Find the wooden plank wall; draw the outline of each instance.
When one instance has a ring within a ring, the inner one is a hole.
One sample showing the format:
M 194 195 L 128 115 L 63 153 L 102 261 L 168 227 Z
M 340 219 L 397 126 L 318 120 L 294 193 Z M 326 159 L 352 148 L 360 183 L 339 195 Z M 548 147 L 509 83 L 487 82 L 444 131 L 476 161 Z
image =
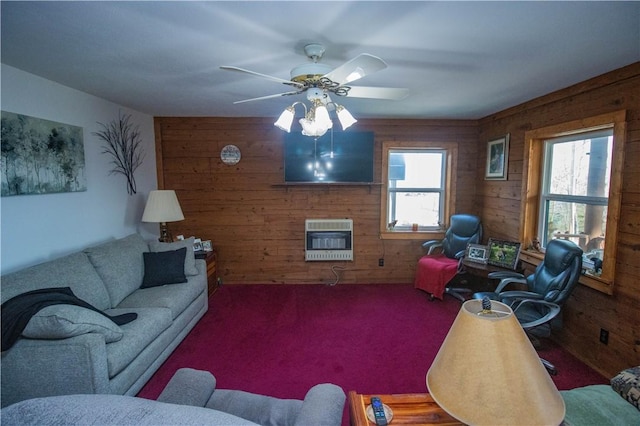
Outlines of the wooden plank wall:
M 159 188 L 176 189 L 186 220 L 169 224 L 174 235 L 181 234 L 211 239 L 218 252 L 218 274 L 225 284 L 267 283 L 284 284 L 334 283 L 338 277 L 341 283 L 412 283 L 416 262 L 423 253 L 421 246 L 427 236 L 403 240 L 383 240 L 379 238 L 380 185 L 364 186 L 283 186 L 283 132 L 273 126 L 274 118 L 206 118 L 158 117 L 155 122 L 159 183 Z M 457 177 L 458 197 L 456 211 L 478 213 L 475 201 L 478 130 L 477 121 L 380 120 L 360 120 L 355 127 L 362 131 L 373 131 L 375 135 L 375 180 L 380 183 L 382 142 L 392 140 L 407 141 L 456 142 L 459 150 Z M 351 218 L 354 222 L 354 262 L 304 262 L 304 221 L 308 218 Z M 227 143 L 240 147 L 243 159 L 235 166 L 224 165 L 220 159 L 220 151 Z M 383 267 L 377 266 L 380 257 L 386 259 Z
M 212 239 L 219 252 L 219 273 L 225 284 L 260 283 L 289 284 L 334 283 L 337 273 L 343 283 L 408 283 L 413 281 L 415 265 L 422 253 L 420 245 L 423 240 L 381 240 L 378 235 L 380 187 L 278 187 L 282 182 L 282 133 L 272 125 L 274 118 L 202 118 L 156 117 L 156 131 L 159 188 L 176 189 L 186 217 L 186 221 L 170 224 L 172 232 Z M 524 138 L 524 131 L 627 108 L 629 121 L 625 158 L 623 192 L 614 294 L 608 296 L 580 285 L 566 305 L 563 329 L 555 335 L 556 340 L 579 358 L 608 377 L 627 367 L 640 364 L 640 167 L 640 63 L 630 66 L 487 117 L 479 121 L 391 120 L 359 120 L 357 129 L 374 131 L 376 139 L 376 179 L 380 179 L 381 143 L 385 140 L 410 140 L 458 142 L 459 152 L 456 212 L 480 213 L 485 227 L 485 238 L 517 239 L 520 234 L 520 219 Z M 305 218 L 346 218 L 353 218 L 355 230 L 355 262 L 304 262 L 303 232 Z M 487 181 L 483 179 L 487 140 L 510 132 L 509 177 L 508 181 Z M 219 152 L 225 144 L 235 144 L 242 150 L 242 161 L 236 166 L 222 165 Z M 598 342 L 600 327 L 609 330 L 609 345 Z M 377 267 L 379 257 L 385 257 L 385 267 Z M 346 270 L 331 270 L 334 264 Z
M 640 364 L 640 62 L 537 99 L 480 120 L 480 162 L 478 166 L 478 199 L 487 236 L 513 239 L 520 235 L 520 214 L 525 131 L 623 109 L 627 110 L 627 135 L 623 176 L 623 191 L 618 242 L 614 294 L 609 296 L 581 285 L 575 290 L 565 307 L 563 329 L 555 334 L 555 339 L 575 355 L 609 378 L 624 368 Z M 507 181 L 483 181 L 482 174 L 486 153 L 482 148 L 490 139 L 510 132 L 509 172 Z M 606 346 L 598 341 L 601 327 L 609 331 L 609 342 Z

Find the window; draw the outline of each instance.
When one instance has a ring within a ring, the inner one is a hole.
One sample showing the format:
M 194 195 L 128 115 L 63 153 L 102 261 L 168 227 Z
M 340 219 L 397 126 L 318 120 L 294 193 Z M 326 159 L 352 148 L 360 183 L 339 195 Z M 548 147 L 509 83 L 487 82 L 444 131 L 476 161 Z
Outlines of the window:
M 451 165 L 453 154 L 457 151 L 452 144 L 403 143 L 383 143 L 383 179 L 384 191 L 382 199 L 381 232 L 385 234 L 396 234 L 422 232 L 442 232 L 450 212 L 449 204 L 453 198 L 451 191 Z
M 569 239 L 581 247 L 589 259 L 597 257 L 603 261 L 601 273 L 581 277 L 580 283 L 612 295 L 617 236 L 617 225 L 619 218 L 622 180 L 621 176 L 626 128 L 624 111 L 612 113 L 525 132 L 525 154 L 523 176 L 525 183 L 523 197 L 524 222 L 522 240 L 526 243 L 538 238 L 543 248 L 553 238 Z
M 550 240 L 558 238 L 568 239 L 579 245 L 589 259 L 596 257 L 603 259 L 605 238 L 613 140 L 612 128 L 602 131 L 545 140 L 540 209 L 539 214 L 540 220 L 539 239 L 544 248 Z

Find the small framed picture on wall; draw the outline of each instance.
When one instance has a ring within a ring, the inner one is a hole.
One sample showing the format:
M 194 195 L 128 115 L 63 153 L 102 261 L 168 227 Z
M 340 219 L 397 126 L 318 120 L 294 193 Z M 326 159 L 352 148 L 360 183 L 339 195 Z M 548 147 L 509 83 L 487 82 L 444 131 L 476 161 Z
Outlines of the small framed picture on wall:
M 487 155 L 485 177 L 486 180 L 507 180 L 508 170 L 508 155 L 510 134 L 506 134 L 506 135 L 488 142 L 487 147 Z

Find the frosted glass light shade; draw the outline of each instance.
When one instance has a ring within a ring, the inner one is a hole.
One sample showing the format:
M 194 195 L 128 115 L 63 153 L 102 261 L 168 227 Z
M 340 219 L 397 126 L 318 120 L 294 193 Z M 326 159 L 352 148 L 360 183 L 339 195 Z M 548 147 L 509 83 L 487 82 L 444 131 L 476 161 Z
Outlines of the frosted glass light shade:
M 352 125 L 357 122 L 357 121 L 347 109 L 342 106 L 338 105 L 336 108 L 336 112 L 339 120 L 344 131 L 345 130 Z
M 274 124 L 277 127 L 287 132 L 290 132 L 292 124 L 294 117 L 294 107 L 291 106 L 286 108 L 282 113 L 278 119 Z
M 506 305 L 496 301 L 491 301 L 491 314 L 483 314 L 482 300 L 470 300 L 464 303 L 427 374 L 426 380 L 429 392 L 438 405 L 451 415 L 465 424 L 482 425 L 558 425 L 564 420 L 565 406 L 562 398 L 521 326 L 510 308 Z
M 320 104 L 316 104 L 315 107 L 314 121 L 319 124 L 318 126 L 327 128 L 327 129 L 332 127 L 332 123 L 327 110 L 326 106 Z
M 332 127 L 332 123 L 330 122 L 330 126 L 323 125 L 317 121 L 307 118 L 303 118 L 299 120 L 302 127 L 302 134 L 306 136 L 316 137 L 320 137 L 326 133 L 328 129 Z
M 184 216 L 174 190 L 151 190 L 142 217 L 142 222 L 147 222 L 158 223 L 179 221 L 184 220 Z

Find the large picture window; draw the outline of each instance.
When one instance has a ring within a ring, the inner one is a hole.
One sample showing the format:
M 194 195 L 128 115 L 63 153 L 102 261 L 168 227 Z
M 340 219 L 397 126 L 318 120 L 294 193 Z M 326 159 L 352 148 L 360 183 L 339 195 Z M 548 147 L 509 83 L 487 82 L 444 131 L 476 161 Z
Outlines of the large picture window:
M 622 182 L 621 176 L 626 129 L 625 110 L 525 132 L 525 167 L 523 171 L 524 184 L 522 197 L 524 218 L 522 241 L 529 243 L 535 239 L 539 240 L 543 250 L 550 240 L 558 238 L 568 239 L 580 246 L 586 255 L 586 259 L 598 258 L 602 260 L 602 269 L 596 272 L 590 271 L 580 279 L 580 283 L 612 295 L 617 241 L 617 224 L 619 220 Z
M 438 144 L 413 143 L 389 144 L 384 143 L 383 148 L 383 168 L 384 200 L 382 208 L 382 233 L 390 233 L 394 234 L 424 232 L 441 232 L 446 225 L 451 197 L 451 168 L 453 146 Z

